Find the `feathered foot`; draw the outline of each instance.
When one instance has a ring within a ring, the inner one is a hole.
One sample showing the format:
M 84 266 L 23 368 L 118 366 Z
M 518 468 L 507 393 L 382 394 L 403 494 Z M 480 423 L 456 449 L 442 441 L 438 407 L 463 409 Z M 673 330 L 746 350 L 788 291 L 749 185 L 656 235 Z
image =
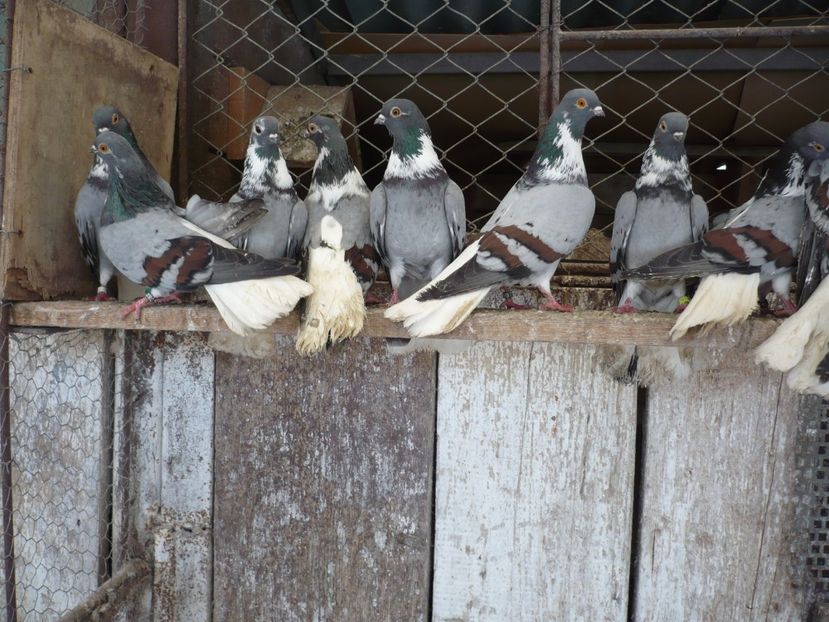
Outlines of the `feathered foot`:
M 553 297 L 548 297 L 547 300 L 539 305 L 539 310 L 548 310 L 562 312 L 572 312 L 575 308 L 571 305 L 567 304 L 563 304 Z

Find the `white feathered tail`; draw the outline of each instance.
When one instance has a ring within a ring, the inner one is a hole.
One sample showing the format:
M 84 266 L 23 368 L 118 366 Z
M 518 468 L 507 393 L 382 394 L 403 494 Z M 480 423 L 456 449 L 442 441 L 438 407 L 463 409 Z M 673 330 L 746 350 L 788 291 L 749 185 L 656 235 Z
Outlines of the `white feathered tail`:
M 323 350 L 329 340 L 334 343 L 356 336 L 362 329 L 366 315 L 362 288 L 341 247 L 342 228 L 333 217 L 325 215 L 321 221 L 321 239 L 327 245 L 309 249 L 306 278 L 315 290 L 306 301 L 302 326 L 298 334 L 295 347 L 299 353 L 307 355 Z
M 387 309 L 383 316 L 394 321 L 402 322 L 412 337 L 425 337 L 450 332 L 465 320 L 486 296 L 491 287 L 440 299 L 421 301 L 416 300 L 417 296 L 427 288 L 451 275 L 473 257 L 478 251 L 479 242 L 477 241 L 468 247 L 435 278 L 428 284 L 404 300 Z
M 777 329 L 773 335 L 757 348 L 755 356 L 756 363 L 764 363 L 773 369 L 785 372 L 791 370 L 802 362 L 807 366 L 806 360 L 816 357 L 817 349 L 824 346 L 829 335 L 829 279 L 824 279 L 812 295 L 797 312 L 785 320 Z M 820 359 L 819 357 L 809 371 L 813 373 Z M 793 380 L 805 373 L 802 368 Z M 816 344 L 808 349 L 809 344 Z
M 276 320 L 290 313 L 299 301 L 313 292 L 312 286 L 295 276 L 288 275 L 220 284 L 206 285 L 205 289 L 230 330 L 240 335 L 247 335 L 254 331 L 264 329 Z M 198 234 L 225 248 L 234 248 L 232 244 L 199 228 L 186 220 L 182 220 L 183 224 Z
M 727 273 L 710 275 L 703 278 L 691 301 L 678 318 L 670 332 L 673 341 L 677 340 L 684 336 L 691 327 L 711 323 L 718 325 L 731 325 L 747 319 L 758 306 L 758 289 L 760 281 L 760 273 L 746 274 Z

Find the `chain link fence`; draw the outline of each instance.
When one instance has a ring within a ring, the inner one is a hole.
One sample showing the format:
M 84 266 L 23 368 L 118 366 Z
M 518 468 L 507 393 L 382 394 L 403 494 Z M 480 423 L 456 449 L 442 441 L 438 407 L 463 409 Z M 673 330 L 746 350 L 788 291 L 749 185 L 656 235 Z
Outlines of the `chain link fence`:
M 606 118 L 592 122 L 584 145 L 587 167 L 598 202 L 596 229 L 607 232 L 618 196 L 632 186 L 644 150 L 661 113 L 674 108 L 692 117 L 687 143 L 696 190 L 706 198 L 714 214 L 743 202 L 755 187 L 764 164 L 792 129 L 829 113 L 829 59 L 826 41 L 808 34 L 808 27 L 829 24 L 826 7 L 815 0 L 749 0 L 602 2 L 508 0 L 488 3 L 462 0 L 290 0 L 234 2 L 195 0 L 189 2 L 189 189 L 205 196 L 227 198 L 238 184 L 251 121 L 264 111 L 277 115 L 284 125 L 286 155 L 302 190 L 307 189 L 314 151 L 298 136 L 306 118 L 321 111 L 340 116 L 354 156 L 370 187 L 381 181 L 391 140 L 373 121 L 385 100 L 399 96 L 414 99 L 430 120 L 436 146 L 451 176 L 465 191 L 470 232 L 479 229 L 526 166 L 556 95 L 576 86 L 595 88 L 605 105 Z M 113 541 L 114 439 L 130 437 L 116 413 L 125 398 L 118 390 L 131 369 L 113 350 L 118 340 L 111 331 L 12 330 L 4 320 L 0 326 L 0 455 L 5 601 L 0 620 L 48 620 L 68 612 L 111 576 L 118 543 Z M 812 430 L 800 462 L 804 499 L 811 511 L 812 556 L 806 561 L 820 598 L 829 600 L 829 559 L 826 474 L 829 462 L 828 414 Z M 137 43 L 145 41 L 147 3 L 140 0 L 60 0 L 93 21 Z M 1 121 L 5 123 L 5 73 L 0 83 Z M 6 31 L 0 52 L 8 56 Z

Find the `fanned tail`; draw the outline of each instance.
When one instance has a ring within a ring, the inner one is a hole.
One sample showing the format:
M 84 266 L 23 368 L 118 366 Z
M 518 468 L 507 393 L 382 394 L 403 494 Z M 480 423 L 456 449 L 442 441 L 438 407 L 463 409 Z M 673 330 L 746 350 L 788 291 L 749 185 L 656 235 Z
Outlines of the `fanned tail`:
M 758 306 L 758 290 L 760 279 L 759 273 L 749 274 L 727 273 L 706 276 L 701 282 L 694 296 L 686 308 L 680 315 L 670 332 L 671 336 L 674 341 L 684 336 L 691 327 L 710 323 L 717 325 L 731 325 L 747 319 Z

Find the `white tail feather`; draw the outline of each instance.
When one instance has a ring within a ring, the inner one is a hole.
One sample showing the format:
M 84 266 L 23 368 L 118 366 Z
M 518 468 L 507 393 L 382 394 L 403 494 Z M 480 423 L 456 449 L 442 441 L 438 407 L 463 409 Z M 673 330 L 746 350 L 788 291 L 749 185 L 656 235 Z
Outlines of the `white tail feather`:
M 717 325 L 730 325 L 746 320 L 758 306 L 758 290 L 760 279 L 759 273 L 746 275 L 731 273 L 710 275 L 703 278 L 694 296 L 686 308 L 680 315 L 670 332 L 671 336 L 674 341 L 684 336 L 690 328 L 709 323 Z
M 384 316 L 389 319 L 403 323 L 413 337 L 425 337 L 450 332 L 465 320 L 486 296 L 490 288 L 482 289 L 441 299 L 421 301 L 416 300 L 417 296 L 432 285 L 444 279 L 456 271 L 477 253 L 479 242 L 477 241 L 468 247 L 435 278 L 428 284 L 406 299 L 386 310 Z
M 300 299 L 311 294 L 314 290 L 309 284 L 295 276 L 278 276 L 267 278 L 204 286 L 207 292 L 231 331 L 240 335 L 245 335 L 255 330 L 262 330 L 279 318 L 288 314 L 296 305 Z M 200 228 L 186 220 L 181 220 L 183 225 L 220 246 L 227 248 L 235 248 L 231 243 Z
M 307 299 L 302 327 L 297 337 L 296 346 L 297 351 L 306 355 L 321 351 L 329 340 L 334 343 L 356 336 L 362 329 L 366 314 L 362 288 L 356 276 L 344 256 L 344 252 L 338 248 L 341 238 L 341 229 L 334 219 L 327 216 L 322 219 L 323 239 L 336 248 L 319 247 L 310 249 L 308 257 L 308 268 L 306 278 L 314 288 L 314 293 Z M 326 228 L 336 226 L 338 233 L 326 236 Z
M 823 340 L 829 332 L 829 279 L 824 279 L 806 303 L 793 315 L 786 319 L 766 341 L 758 347 L 755 353 L 755 362 L 766 364 L 773 369 L 780 371 L 788 371 L 798 364 L 804 356 L 804 352 L 810 340 Z

